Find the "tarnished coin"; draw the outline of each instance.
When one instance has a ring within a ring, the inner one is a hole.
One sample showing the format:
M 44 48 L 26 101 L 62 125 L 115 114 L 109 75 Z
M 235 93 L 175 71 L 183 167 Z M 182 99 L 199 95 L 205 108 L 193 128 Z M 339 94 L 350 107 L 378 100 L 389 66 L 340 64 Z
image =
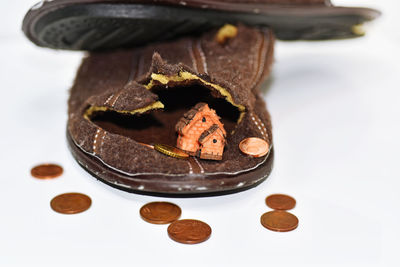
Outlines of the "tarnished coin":
M 269 147 L 268 143 L 264 140 L 260 138 L 254 137 L 249 137 L 251 138 L 246 138 L 242 140 L 239 144 L 239 149 L 245 154 L 255 157 L 260 157 L 264 156 L 268 153 L 269 149 Z
M 273 209 L 278 210 L 289 210 L 294 208 L 296 204 L 296 200 L 292 197 L 287 195 L 281 194 L 274 194 L 269 196 L 265 199 L 267 206 L 268 206 Z
M 183 151 L 175 147 L 163 144 L 155 144 L 154 147 L 154 149 L 164 154 L 172 157 L 184 159 L 189 157 L 189 155 Z
M 168 233 L 170 238 L 177 242 L 187 244 L 195 244 L 203 242 L 207 240 L 210 236 L 212 231 L 210 226 L 202 221 L 190 219 L 185 219 L 183 220 L 179 220 L 172 223 L 168 228 Z
M 67 193 L 56 196 L 52 199 L 50 204 L 52 209 L 57 212 L 59 213 L 66 214 L 74 214 L 82 212 L 90 208 L 92 202 L 90 198 L 86 195 L 79 193 Z
M 36 166 L 31 169 L 31 175 L 36 178 L 39 179 L 50 179 L 59 177 L 63 173 L 63 169 L 61 166 L 54 164 L 43 164 Z
M 157 224 L 167 224 L 172 222 L 178 220 L 181 215 L 181 211 L 180 207 L 172 203 L 166 202 L 152 202 L 144 205 L 140 210 L 140 214 L 142 219 L 150 223 Z
M 269 211 L 271 212 L 264 213 L 261 217 L 261 224 L 266 228 L 273 231 L 282 232 L 286 232 L 291 231 L 297 228 L 298 224 L 298 218 L 294 215 L 288 212 L 284 211 Z

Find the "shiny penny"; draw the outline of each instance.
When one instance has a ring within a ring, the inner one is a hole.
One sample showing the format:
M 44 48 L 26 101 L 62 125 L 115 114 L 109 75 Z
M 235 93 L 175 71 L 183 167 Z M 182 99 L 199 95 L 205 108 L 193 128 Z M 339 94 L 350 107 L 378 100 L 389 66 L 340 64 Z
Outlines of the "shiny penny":
M 183 151 L 175 147 L 163 144 L 155 144 L 154 147 L 154 149 L 162 153 L 171 157 L 180 158 L 182 159 L 190 157 L 189 156 L 189 155 Z
M 281 194 L 274 194 L 269 196 L 265 199 L 267 206 L 273 209 L 278 210 L 289 210 L 294 208 L 296 204 L 296 200 L 292 197 L 287 195 Z
M 294 215 L 288 212 L 284 211 L 269 211 L 271 212 L 264 213 L 261 217 L 261 224 L 266 228 L 273 231 L 282 232 L 286 232 L 291 231 L 297 228 L 299 222 L 297 217 Z
M 92 203 L 91 198 L 86 195 L 79 193 L 67 193 L 56 196 L 52 199 L 50 204 L 52 209 L 57 212 L 59 213 L 66 214 L 74 214 L 79 213 L 85 211 L 90 208 L 91 204 Z
M 212 231 L 210 226 L 202 221 L 190 219 L 186 219 L 182 220 L 179 220 L 172 223 L 168 228 L 168 234 L 170 238 L 177 242 L 187 244 L 195 244 L 203 242 L 207 240 L 210 236 Z
M 180 207 L 172 203 L 166 202 L 152 202 L 144 205 L 140 210 L 140 214 L 142 219 L 150 223 L 157 224 L 167 224 L 172 222 L 178 220 L 181 215 L 181 211 Z
M 246 138 L 242 140 L 239 144 L 239 148 L 244 154 L 249 155 L 255 157 L 260 157 L 264 156 L 268 153 L 269 149 L 269 147 L 268 143 L 264 140 L 260 138 L 254 137 L 249 137 L 251 138 Z
M 31 175 L 36 178 L 39 179 L 51 179 L 56 178 L 62 175 L 63 171 L 63 169 L 61 166 L 54 164 L 42 164 L 37 166 L 36 166 L 31 169 Z

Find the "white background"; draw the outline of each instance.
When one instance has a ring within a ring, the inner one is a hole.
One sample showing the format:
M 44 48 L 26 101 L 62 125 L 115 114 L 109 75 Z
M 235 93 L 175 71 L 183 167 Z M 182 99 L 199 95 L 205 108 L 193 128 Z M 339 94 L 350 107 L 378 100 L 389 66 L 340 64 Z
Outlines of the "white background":
M 312 266 L 399 266 L 400 188 L 399 154 L 400 146 L 400 6 L 396 0 L 336 1 L 336 4 L 370 6 L 381 10 L 385 15 L 372 24 L 366 37 L 352 40 L 321 42 L 277 42 L 272 81 L 264 93 L 272 119 L 276 155 L 274 169 L 269 179 L 256 188 L 241 193 L 217 197 L 185 199 L 167 199 L 124 193 L 98 182 L 77 165 L 67 148 L 65 136 L 68 91 L 83 54 L 78 52 L 55 51 L 36 47 L 25 38 L 20 30 L 23 15 L 34 2 L 30 0 L 18 1 L 2 0 L 0 35 L 1 136 L 0 141 L 0 266 Z M 167 226 L 152 225 L 141 220 L 138 209 L 145 203 L 159 200 L 169 200 L 179 205 L 183 211 L 182 218 L 195 218 L 207 222 L 213 229 L 212 237 L 206 242 L 198 245 L 183 245 L 170 240 L 166 232 Z M 301 220 L 297 230 L 287 233 L 277 233 L 265 229 L 259 224 L 260 215 L 270 210 L 263 201 L 267 195 L 279 192 L 289 194 L 297 199 L 297 206 L 292 212 Z M 78 191 L 89 195 L 93 201 L 92 207 L 86 212 L 76 215 L 63 215 L 53 212 L 49 205 L 50 200 L 59 193 Z M 43 162 L 60 163 L 66 170 L 60 179 L 41 181 L 30 177 L 30 167 Z

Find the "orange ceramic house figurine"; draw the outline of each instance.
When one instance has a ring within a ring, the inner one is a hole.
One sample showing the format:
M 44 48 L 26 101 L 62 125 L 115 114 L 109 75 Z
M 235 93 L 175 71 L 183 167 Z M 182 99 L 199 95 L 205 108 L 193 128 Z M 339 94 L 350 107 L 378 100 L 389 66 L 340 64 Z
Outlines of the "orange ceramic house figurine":
M 225 143 L 226 132 L 223 125 L 220 121 L 220 117 L 216 114 L 215 110 L 209 108 L 209 106 L 205 103 L 198 103 L 197 105 L 187 112 L 183 116 L 176 125 L 176 131 L 178 132 L 177 147 L 183 150 L 193 156 L 197 156 L 203 159 L 221 160 Z

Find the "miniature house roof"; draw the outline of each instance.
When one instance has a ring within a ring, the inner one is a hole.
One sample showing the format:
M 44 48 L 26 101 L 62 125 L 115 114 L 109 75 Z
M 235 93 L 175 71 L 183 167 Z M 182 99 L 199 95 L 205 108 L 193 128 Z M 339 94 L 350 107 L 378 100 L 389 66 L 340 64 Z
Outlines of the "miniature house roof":
M 204 110 L 210 115 L 212 114 L 212 116 L 217 120 L 213 120 L 213 122 L 219 125 L 219 126 L 225 135 L 226 134 L 222 124 L 221 125 L 220 118 L 213 109 L 210 109 L 207 103 L 199 102 L 201 103 L 196 104 L 194 107 L 184 114 L 182 118 L 177 123 L 175 128 L 178 133 L 183 134 L 185 127 L 188 126 L 198 113 Z
M 205 143 L 204 142 L 215 134 L 219 134 L 223 139 L 225 137 L 224 134 L 217 124 L 213 124 L 210 128 L 202 133 L 198 140 L 200 144 L 201 143 Z
M 209 106 L 205 103 L 201 102 L 197 104 L 193 107 L 193 108 L 186 112 L 176 125 L 176 131 L 182 134 L 183 130 L 192 120 L 198 112 L 202 110 L 207 106 Z

